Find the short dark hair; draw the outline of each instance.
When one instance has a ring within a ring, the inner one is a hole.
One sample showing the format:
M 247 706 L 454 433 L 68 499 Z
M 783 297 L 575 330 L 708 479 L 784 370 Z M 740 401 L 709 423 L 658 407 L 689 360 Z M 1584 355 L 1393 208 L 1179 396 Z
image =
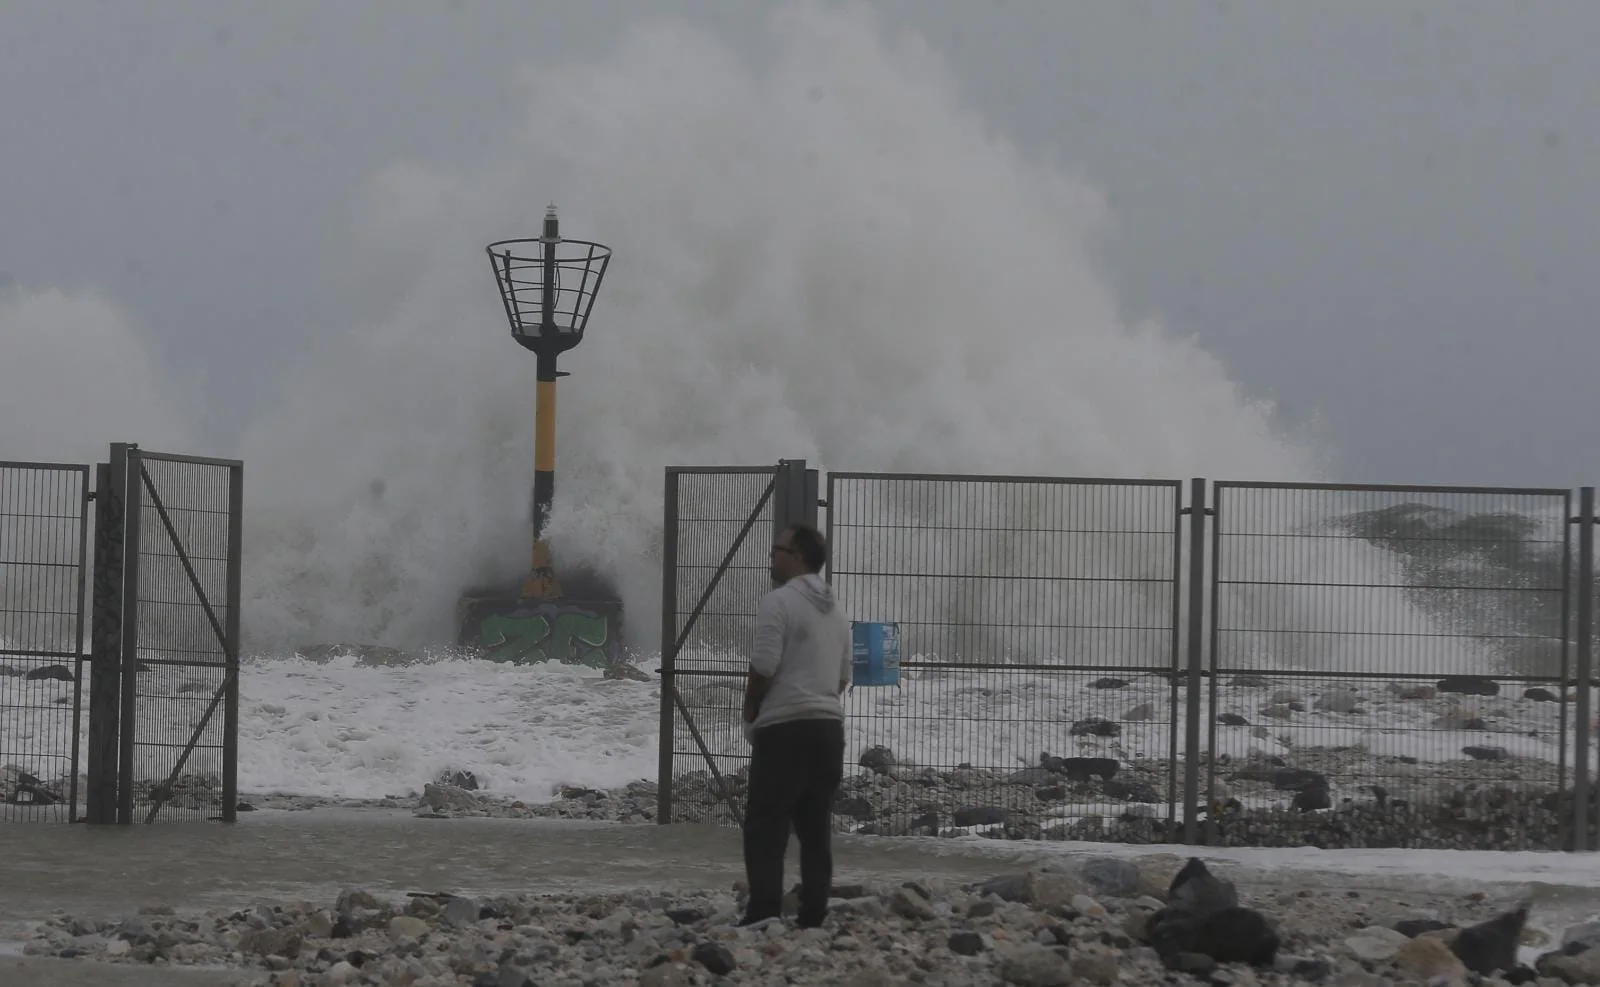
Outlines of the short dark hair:
M 790 535 L 791 547 L 812 572 L 820 572 L 828 562 L 828 547 L 825 537 L 815 526 L 801 522 L 788 524 L 785 529 Z

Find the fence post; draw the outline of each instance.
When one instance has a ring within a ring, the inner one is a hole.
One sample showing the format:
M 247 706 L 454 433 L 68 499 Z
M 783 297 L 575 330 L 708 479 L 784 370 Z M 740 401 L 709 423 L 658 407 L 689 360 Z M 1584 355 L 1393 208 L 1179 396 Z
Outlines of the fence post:
M 226 577 L 227 613 L 225 621 L 225 685 L 222 795 L 223 799 L 222 822 L 231 823 L 237 822 L 237 801 L 240 653 L 241 637 L 243 506 L 243 491 L 242 465 L 234 465 L 228 469 L 229 492 Z
M 801 485 L 801 492 L 804 506 L 803 519 L 814 527 L 819 527 L 820 490 L 819 471 L 813 468 L 806 468 L 802 465 L 801 471 L 803 478 Z M 829 543 L 831 555 L 831 539 Z
M 123 464 L 122 474 L 126 479 L 124 488 L 122 607 L 119 647 L 119 679 L 120 701 L 118 748 L 118 788 L 116 808 L 116 823 L 131 826 L 133 818 L 135 742 L 137 726 L 136 706 L 139 660 L 138 656 L 140 547 L 140 527 L 143 486 L 142 466 L 137 445 L 115 442 L 111 455 L 114 464 L 120 459 Z
M 817 517 L 815 476 L 808 477 L 805 459 L 781 459 L 779 464 L 774 493 L 774 519 L 773 534 L 774 540 L 788 524 L 799 523 L 815 525 Z
M 123 602 L 123 517 L 126 482 L 126 457 L 113 445 L 110 462 L 95 465 L 95 505 L 93 595 L 91 605 L 91 652 L 88 705 L 87 782 L 85 820 L 90 825 L 114 823 L 118 796 L 118 750 L 120 699 L 120 645 Z
M 1185 765 L 1184 784 L 1184 843 L 1193 845 L 1199 842 L 1198 816 L 1200 793 L 1199 759 L 1201 752 L 1201 705 L 1204 631 L 1203 618 L 1206 590 L 1204 558 L 1205 552 L 1206 480 L 1194 477 L 1191 481 L 1190 504 L 1188 594 L 1185 691 L 1186 695 Z
M 1594 568 L 1595 487 L 1580 487 L 1578 518 L 1578 558 L 1576 632 L 1576 669 L 1573 677 L 1576 684 L 1576 711 L 1573 795 L 1573 850 L 1587 851 L 1590 822 L 1590 786 L 1589 769 L 1591 708 L 1590 687 L 1593 676 L 1592 664 Z
M 663 525 L 663 573 L 661 593 L 661 617 L 660 716 L 658 746 L 657 824 L 671 824 L 673 808 L 674 728 L 675 707 L 673 701 L 675 658 L 673 651 L 677 635 L 677 566 L 679 526 L 679 473 L 670 467 L 665 470 Z

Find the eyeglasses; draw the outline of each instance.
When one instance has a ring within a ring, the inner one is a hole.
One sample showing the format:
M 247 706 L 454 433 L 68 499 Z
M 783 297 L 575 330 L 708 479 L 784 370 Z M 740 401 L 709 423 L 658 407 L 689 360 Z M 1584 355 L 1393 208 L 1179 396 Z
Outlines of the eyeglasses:
M 789 547 L 773 545 L 769 553 L 774 556 L 781 554 L 795 555 L 795 550 Z

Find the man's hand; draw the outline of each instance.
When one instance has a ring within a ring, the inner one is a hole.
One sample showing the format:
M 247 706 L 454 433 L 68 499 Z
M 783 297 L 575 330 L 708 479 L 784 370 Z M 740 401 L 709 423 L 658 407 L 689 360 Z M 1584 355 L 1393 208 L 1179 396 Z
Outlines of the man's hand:
M 743 719 L 745 723 L 753 723 L 759 714 L 760 706 L 771 686 L 772 679 L 751 670 L 747 673 L 747 679 L 743 704 Z

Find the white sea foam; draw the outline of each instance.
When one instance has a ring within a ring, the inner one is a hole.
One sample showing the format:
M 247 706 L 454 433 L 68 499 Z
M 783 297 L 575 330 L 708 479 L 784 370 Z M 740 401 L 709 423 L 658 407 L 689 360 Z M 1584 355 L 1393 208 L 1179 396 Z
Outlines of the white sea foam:
M 517 666 L 479 660 L 431 659 L 376 666 L 338 655 L 323 662 L 296 658 L 246 662 L 241 675 L 240 789 L 248 793 L 283 793 L 338 798 L 408 797 L 443 772 L 467 769 L 491 795 L 542 803 L 564 785 L 614 787 L 657 776 L 659 683 L 608 680 L 592 669 L 557 665 Z M 903 763 L 949 768 L 964 763 L 1005 769 L 1036 763 L 1041 753 L 1163 763 L 1183 747 L 1187 721 L 1182 706 L 1169 716 L 1167 683 L 1139 676 L 1122 689 L 1091 688 L 1093 677 L 1011 672 L 909 676 L 900 688 L 857 688 L 849 698 L 849 762 L 874 745 L 888 746 Z M 1202 746 L 1237 761 L 1253 754 L 1289 757 L 1300 747 L 1361 750 L 1372 756 L 1415 758 L 1416 769 L 1393 768 L 1395 785 L 1430 785 L 1430 765 L 1461 759 L 1465 745 L 1498 746 L 1511 756 L 1557 761 L 1561 754 L 1560 703 L 1462 697 L 1462 705 L 1481 713 L 1493 728 L 1465 729 L 1438 722 L 1451 701 L 1402 699 L 1380 683 L 1364 689 L 1360 715 L 1317 709 L 1328 683 L 1288 680 L 1262 687 L 1228 685 L 1202 703 Z M 43 778 L 59 778 L 66 769 L 71 732 L 70 683 L 0 678 L 9 701 L 24 699 L 32 709 L 9 712 L 2 731 L 9 762 Z M 690 693 L 698 729 L 726 772 L 739 769 L 748 750 L 735 721 L 737 696 L 715 696 L 714 684 Z M 1299 693 L 1306 708 L 1285 722 L 1259 713 L 1279 688 Z M 139 777 L 164 778 L 171 768 L 170 750 L 140 749 Z M 1070 736 L 1072 724 L 1094 717 L 1117 722 L 1117 737 Z M 1237 713 L 1269 730 L 1219 726 L 1211 740 L 1212 714 Z M 142 701 L 137 715 L 149 722 L 172 713 L 171 703 Z M 215 753 L 201 751 L 191 767 L 215 772 Z M 174 728 L 152 722 L 151 739 L 172 739 Z M 696 749 L 680 728 L 677 750 Z M 1127 714 L 1148 703 L 1148 711 L 1132 719 Z M 692 756 L 681 763 L 686 770 L 701 764 Z M 177 671 L 175 681 L 203 678 Z
M 519 667 L 492 662 L 449 660 L 383 667 L 364 666 L 347 657 L 320 664 L 297 659 L 255 664 L 243 680 L 241 747 L 253 753 L 241 773 L 241 785 L 253 791 L 302 793 L 360 798 L 406 795 L 446 770 L 470 770 L 493 795 L 544 801 L 561 785 L 620 786 L 655 774 L 659 708 L 650 684 L 602 679 L 593 670 L 564 666 Z

